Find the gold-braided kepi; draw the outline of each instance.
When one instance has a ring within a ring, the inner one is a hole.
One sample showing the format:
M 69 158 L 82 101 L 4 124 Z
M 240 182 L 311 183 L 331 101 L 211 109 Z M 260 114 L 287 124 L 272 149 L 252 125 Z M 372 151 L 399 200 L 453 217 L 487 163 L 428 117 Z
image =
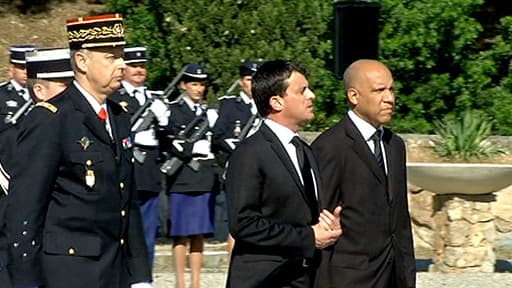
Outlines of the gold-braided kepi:
M 106 14 L 97 16 L 81 17 L 67 20 L 67 27 L 69 46 L 70 50 L 76 50 L 85 48 L 104 47 L 112 47 L 125 45 L 123 19 L 122 14 Z

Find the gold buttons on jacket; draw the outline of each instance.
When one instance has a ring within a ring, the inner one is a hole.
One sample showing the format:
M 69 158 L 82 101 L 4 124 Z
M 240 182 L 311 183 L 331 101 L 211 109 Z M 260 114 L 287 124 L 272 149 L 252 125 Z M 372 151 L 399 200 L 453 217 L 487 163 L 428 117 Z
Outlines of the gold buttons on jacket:
M 92 161 L 91 160 L 87 160 L 86 163 L 87 166 L 91 166 L 92 165 Z
M 121 216 L 124 217 L 125 217 L 127 213 L 126 214 L 126 210 L 121 210 Z
M 124 245 L 125 242 L 123 238 L 120 239 L 120 244 L 123 245 Z
M 75 255 L 76 252 L 74 248 L 69 248 L 68 251 L 68 255 Z
M 124 182 L 120 182 L 119 187 L 122 189 L 124 189 L 125 185 Z
M 135 163 L 135 158 L 133 156 L 131 159 L 132 164 L 133 163 Z

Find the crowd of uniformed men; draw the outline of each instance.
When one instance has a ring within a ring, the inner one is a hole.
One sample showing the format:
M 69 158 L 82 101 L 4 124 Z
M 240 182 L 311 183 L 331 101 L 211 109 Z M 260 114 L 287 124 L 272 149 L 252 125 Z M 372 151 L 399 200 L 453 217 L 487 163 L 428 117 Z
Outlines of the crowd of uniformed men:
M 0 283 L 12 283 L 13 287 L 36 287 L 45 284 L 49 287 L 115 287 L 127 281 L 136 287 L 150 283 L 149 269 L 140 263 L 152 263 L 156 238 L 160 231 L 166 231 L 173 239 L 177 282 L 184 282 L 185 258 L 189 248 L 193 282 L 199 282 L 204 238 L 215 233 L 215 200 L 220 199 L 217 223 L 227 226 L 222 191 L 222 172 L 227 158 L 240 140 L 254 132 L 258 125 L 257 109 L 251 96 L 251 78 L 259 63 L 252 61 L 240 62 L 238 83 L 240 94 L 220 97 L 218 109 L 209 108 L 204 99 L 211 79 L 202 64 L 190 63 L 183 68 L 165 91 L 152 91 L 146 85 L 147 48 L 125 46 L 121 15 L 115 14 L 67 20 L 69 48 L 49 49 L 26 45 L 11 45 L 10 50 L 9 81 L 0 84 L 0 219 L 2 227 L 0 231 Z M 113 268 L 105 276 L 100 268 L 70 260 L 69 255 L 82 255 L 103 258 L 101 266 Z M 168 223 L 160 223 L 159 194 L 166 192 L 168 211 Z M 142 226 L 149 259 L 139 249 L 143 240 L 136 226 Z M 117 262 L 127 260 L 128 271 L 112 272 Z M 169 90 L 176 90 L 182 94 L 171 100 Z M 115 248 L 119 243 L 126 249 L 121 255 Z M 226 240 L 227 232 L 223 233 L 218 240 Z M 142 223 L 136 218 L 139 209 L 139 205 Z

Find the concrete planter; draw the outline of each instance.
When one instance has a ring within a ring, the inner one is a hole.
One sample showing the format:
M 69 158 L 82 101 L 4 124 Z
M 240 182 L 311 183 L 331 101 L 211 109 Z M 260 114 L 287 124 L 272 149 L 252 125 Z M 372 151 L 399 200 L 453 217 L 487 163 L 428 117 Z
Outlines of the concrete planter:
M 491 210 L 491 204 L 497 200 L 494 193 L 512 184 L 512 165 L 504 164 L 455 163 L 407 163 L 408 182 L 434 193 L 434 219 L 435 225 L 434 246 L 435 254 L 429 270 L 435 272 L 455 273 L 466 272 L 493 272 L 496 261 L 495 247 L 496 231 L 495 218 Z
M 512 165 L 506 164 L 461 163 L 407 163 L 407 169 L 409 182 L 426 190 L 439 194 L 464 194 L 468 195 L 485 194 L 498 191 L 512 184 Z

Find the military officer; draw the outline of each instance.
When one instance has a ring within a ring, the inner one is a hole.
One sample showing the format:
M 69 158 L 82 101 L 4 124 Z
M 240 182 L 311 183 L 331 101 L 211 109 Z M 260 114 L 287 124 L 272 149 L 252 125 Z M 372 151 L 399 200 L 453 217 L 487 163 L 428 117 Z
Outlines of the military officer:
M 163 92 L 148 90 L 145 85 L 147 74 L 146 64 L 147 60 L 147 49 L 143 47 L 130 47 L 124 49 L 124 58 L 126 65 L 121 89 L 111 98 L 126 109 L 131 117 L 137 113 L 141 116 L 133 122 L 132 129 L 134 136 L 134 143 L 133 152 L 136 160 L 134 170 L 136 187 L 143 220 L 146 242 L 150 259 L 153 262 L 156 237 L 159 225 L 159 194 L 162 189 L 162 173 L 160 172 L 159 143 L 155 135 L 157 130 L 168 125 L 169 111 L 166 104 L 157 97 Z M 148 126 L 141 123 L 148 120 Z M 143 129 L 141 125 L 147 126 Z
M 10 47 L 10 56 L 9 73 L 10 81 L 5 82 L 0 84 L 0 130 L 7 120 L 13 116 L 16 111 L 27 101 L 31 98 L 26 87 L 27 76 L 26 71 L 26 67 L 25 52 L 32 51 L 35 49 L 35 45 L 14 45 Z
M 9 177 L 8 170 L 7 158 L 11 158 L 11 162 L 15 161 L 12 151 L 17 131 L 17 125 L 24 115 L 26 115 L 32 108 L 35 102 L 39 102 L 51 99 L 65 89 L 73 77 L 73 73 L 70 63 L 69 49 L 40 49 L 26 52 L 26 67 L 27 75 L 26 84 L 31 98 L 16 110 L 4 127 L 0 134 L 1 135 L 0 142 L 0 187 L 7 195 L 8 180 Z
M 69 49 L 39 49 L 26 53 L 27 86 L 29 93 L 36 102 L 40 101 L 47 100 L 63 91 L 72 79 L 73 74 L 70 63 Z M 3 234 L 4 214 L 4 210 L 7 203 L 7 195 L 10 176 L 8 172 L 16 162 L 16 154 L 14 153 L 18 122 L 19 117 L 25 115 L 33 106 L 33 101 L 29 101 L 19 108 L 13 115 L 5 130 L 0 133 L 0 228 L 0 234 Z M 2 287 L 11 287 L 7 271 L 4 265 L 8 255 L 0 255 L 0 283 L 2 283 Z M 5 238 L 5 236 L 0 236 L 0 240 Z
M 6 215 L 6 230 L 8 234 L 9 271 L 14 287 L 32 287 L 41 286 L 54 288 L 75 287 L 117 288 L 134 287 L 150 287 L 151 269 L 143 236 L 142 221 L 133 182 L 133 165 L 129 121 L 129 116 L 120 105 L 107 98 L 120 87 L 125 64 L 123 59 L 124 31 L 121 14 L 109 14 L 67 20 L 68 39 L 71 52 L 71 62 L 75 75 L 74 81 L 61 95 L 46 102 L 38 103 L 21 124 L 17 140 L 17 163 L 12 171 Z
M 213 129 L 213 144 L 217 160 L 223 168 L 227 160 L 241 139 L 251 133 L 254 133 L 258 126 L 260 119 L 256 117 L 258 113 L 251 91 L 252 75 L 256 72 L 260 62 L 247 60 L 239 65 L 239 77 L 237 81 L 240 88 L 239 95 L 226 95 L 219 98 L 219 116 Z M 233 239 L 228 237 L 227 226 L 227 215 L 224 191 L 217 196 L 216 203 L 216 231 L 215 240 L 222 241 L 228 240 L 228 250 L 231 251 L 233 244 Z M 247 132 L 246 135 L 240 135 L 245 128 Z
M 169 178 L 168 182 L 169 216 L 171 222 L 170 235 L 173 239 L 173 253 L 175 260 L 176 288 L 185 287 L 184 276 L 187 244 L 189 244 L 189 255 L 192 278 L 191 287 L 199 287 L 199 279 L 202 262 L 202 257 L 204 237 L 214 232 L 214 188 L 216 181 L 215 164 L 214 156 L 210 148 L 211 128 L 214 124 L 217 117 L 216 111 L 207 108 L 204 101 L 209 80 L 209 76 L 201 64 L 192 63 L 187 65 L 180 82 L 183 97 L 170 104 L 171 115 L 168 126 L 171 133 L 179 138 L 173 142 L 170 154 L 173 159 L 181 159 L 182 164 L 177 169 Z M 196 141 L 190 141 L 194 134 L 200 139 Z M 174 167 L 168 168 L 173 172 Z

